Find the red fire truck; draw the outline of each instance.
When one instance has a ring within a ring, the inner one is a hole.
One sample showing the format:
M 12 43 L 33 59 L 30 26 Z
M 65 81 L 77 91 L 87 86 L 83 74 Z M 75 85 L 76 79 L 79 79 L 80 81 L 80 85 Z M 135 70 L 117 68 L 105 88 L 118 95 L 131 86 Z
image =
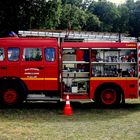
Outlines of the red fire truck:
M 80 100 L 89 99 L 93 100 L 97 103 L 108 106 L 118 105 L 120 103 L 125 101 L 125 99 L 134 98 L 138 98 L 139 93 L 138 78 L 138 49 L 137 43 L 102 42 L 64 42 L 59 46 L 56 39 L 42 38 L 1 38 L 0 41 L 0 103 L 7 105 L 13 105 L 18 104 L 26 100 L 65 100 L 67 94 L 71 100 Z

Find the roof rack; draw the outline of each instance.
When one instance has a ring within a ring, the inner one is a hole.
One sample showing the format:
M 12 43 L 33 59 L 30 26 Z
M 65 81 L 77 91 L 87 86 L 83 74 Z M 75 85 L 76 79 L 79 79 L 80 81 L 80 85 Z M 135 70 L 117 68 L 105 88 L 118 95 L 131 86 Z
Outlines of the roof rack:
M 119 34 L 115 33 L 108 33 L 92 32 L 79 32 L 73 31 L 68 33 L 64 31 L 65 32 L 49 32 L 45 31 L 47 32 L 37 31 L 21 31 L 21 30 L 18 32 L 19 36 L 24 37 L 53 37 L 57 38 L 70 39 L 83 39 L 85 41 L 116 41 L 114 42 L 119 41 Z M 134 37 L 129 37 L 125 35 L 127 34 L 121 34 L 121 41 L 126 42 L 124 41 L 128 42 L 128 41 L 132 42 L 136 42 L 136 38 Z

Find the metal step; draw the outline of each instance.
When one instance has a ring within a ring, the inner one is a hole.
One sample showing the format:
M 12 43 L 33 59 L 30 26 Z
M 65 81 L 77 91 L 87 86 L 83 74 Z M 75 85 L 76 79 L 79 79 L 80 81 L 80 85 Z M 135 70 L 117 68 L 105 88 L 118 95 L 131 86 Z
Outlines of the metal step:
M 28 101 L 59 101 L 60 99 L 59 95 L 58 97 L 54 96 L 46 96 L 43 94 L 38 94 L 40 95 L 36 94 L 29 94 L 26 99 Z

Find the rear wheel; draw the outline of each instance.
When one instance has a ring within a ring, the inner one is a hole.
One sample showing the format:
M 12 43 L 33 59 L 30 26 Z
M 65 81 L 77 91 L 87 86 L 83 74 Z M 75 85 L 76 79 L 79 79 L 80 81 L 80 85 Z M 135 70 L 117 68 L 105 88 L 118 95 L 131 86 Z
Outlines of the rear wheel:
M 95 99 L 96 103 L 97 103 L 104 106 L 110 106 L 108 107 L 119 105 L 121 98 L 121 93 L 120 89 L 116 86 L 112 85 L 107 85 L 109 84 L 105 85 L 104 85 L 97 89 L 99 90 L 96 91 L 96 95 Z
M 116 90 L 112 89 L 104 89 L 101 93 L 100 98 L 101 96 L 101 101 L 103 104 L 110 105 L 114 104 L 116 101 L 117 95 Z

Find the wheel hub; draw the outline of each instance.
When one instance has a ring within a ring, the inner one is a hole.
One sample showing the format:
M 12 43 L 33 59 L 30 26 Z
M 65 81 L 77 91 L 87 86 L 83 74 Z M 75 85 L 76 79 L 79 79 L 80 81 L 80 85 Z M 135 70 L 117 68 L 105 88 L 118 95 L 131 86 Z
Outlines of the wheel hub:
M 103 103 L 109 105 L 113 104 L 116 100 L 116 94 L 115 90 L 109 89 L 105 89 L 101 94 L 101 99 Z
M 17 99 L 17 95 L 16 91 L 12 89 L 8 89 L 8 90 L 4 92 L 4 100 L 7 104 L 11 104 L 15 103 Z

